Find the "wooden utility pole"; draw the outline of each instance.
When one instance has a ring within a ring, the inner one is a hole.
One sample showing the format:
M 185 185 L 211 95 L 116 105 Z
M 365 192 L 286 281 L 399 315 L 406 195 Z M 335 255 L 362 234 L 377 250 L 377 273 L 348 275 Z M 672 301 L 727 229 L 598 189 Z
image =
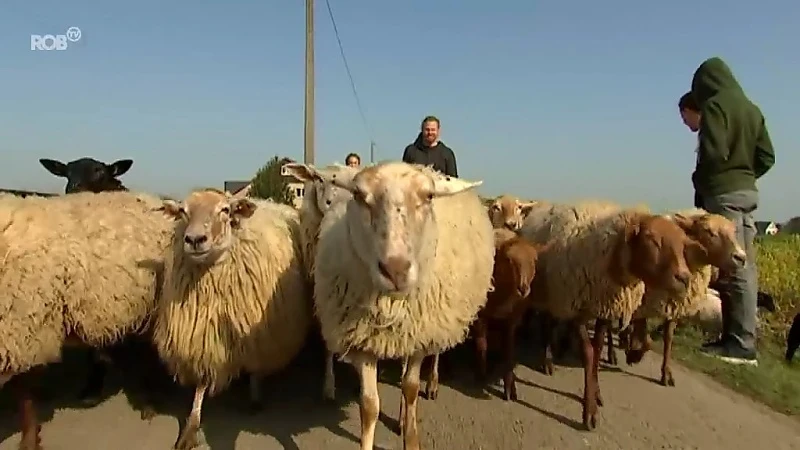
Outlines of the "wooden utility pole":
M 304 119 L 304 164 L 314 164 L 315 156 L 315 125 L 314 121 L 315 115 L 315 102 L 314 98 L 315 88 L 314 73 L 315 75 L 314 62 L 314 0 L 306 0 L 306 39 L 305 62 L 305 96 Z

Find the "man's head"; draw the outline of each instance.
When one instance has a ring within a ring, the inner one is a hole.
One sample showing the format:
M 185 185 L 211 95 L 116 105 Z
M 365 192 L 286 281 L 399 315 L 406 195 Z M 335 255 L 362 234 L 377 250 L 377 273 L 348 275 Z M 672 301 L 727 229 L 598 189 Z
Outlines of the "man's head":
M 701 117 L 698 105 L 691 92 L 687 92 L 679 99 L 679 111 L 684 124 L 693 132 L 697 132 L 699 130 L 700 120 Z
M 345 163 L 347 166 L 356 168 L 360 167 L 360 161 L 361 163 L 360 157 L 358 154 L 354 153 L 350 153 L 346 156 Z
M 439 138 L 440 122 L 438 118 L 434 116 L 428 116 L 423 119 L 421 126 L 421 131 L 422 139 L 423 143 L 427 146 L 433 146 L 437 143 Z

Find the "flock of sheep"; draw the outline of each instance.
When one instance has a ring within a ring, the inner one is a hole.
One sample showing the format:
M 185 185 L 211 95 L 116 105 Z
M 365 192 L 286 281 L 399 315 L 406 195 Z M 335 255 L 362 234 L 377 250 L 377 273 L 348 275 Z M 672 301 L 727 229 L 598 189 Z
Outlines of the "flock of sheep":
M 351 363 L 360 377 L 361 449 L 372 450 L 379 409 L 377 361 L 396 358 L 403 361 L 400 425 L 404 450 L 420 449 L 417 412 L 423 358 L 434 358 L 426 389 L 429 399 L 436 399 L 439 355 L 473 336 L 476 345 L 478 379 L 485 384 L 487 341 L 502 342 L 505 399 L 516 400 L 514 340 L 533 314 L 543 319 L 536 328 L 544 336 L 544 372 L 552 376 L 557 330 L 567 330 L 579 340 L 584 369 L 583 422 L 591 431 L 603 401 L 598 384 L 598 366 L 606 335 L 611 342 L 611 324 L 619 321 L 620 342 L 629 362 L 637 362 L 650 347 L 646 319 L 662 319 L 667 323 L 662 384 L 674 385 L 668 362 L 674 321 L 697 316 L 704 307 L 714 273 L 744 263 L 745 253 L 736 243 L 732 222 L 699 209 L 668 215 L 653 214 L 643 207 L 625 208 L 608 202 L 588 201 L 577 204 L 525 203 L 510 196 L 499 197 L 487 210 L 475 190 L 482 182 L 448 177 L 422 166 L 390 161 L 359 169 L 336 165 L 320 168 L 293 162 L 283 167 L 307 187 L 301 210 L 269 201 L 238 197 L 212 188 L 192 192 L 181 202 L 130 192 L 115 178 L 130 169 L 130 159 L 108 164 L 86 158 L 68 163 L 40 160 L 51 173 L 68 179 L 67 194 L 49 198 L 0 196 L 0 386 L 14 377 L 22 418 L 20 450 L 40 450 L 39 426 L 27 377 L 34 368 L 59 361 L 65 345 L 83 345 L 95 349 L 85 397 L 97 392 L 102 385 L 104 350 L 124 339 L 152 344 L 163 364 L 180 384 L 196 388 L 191 412 L 173 447 L 182 450 L 198 447 L 203 399 L 225 390 L 236 376 L 249 375 L 252 401 L 259 402 L 258 379 L 286 368 L 298 355 L 311 331 L 318 328 L 328 351 L 323 396 L 335 397 L 334 361 Z M 586 326 L 595 321 L 593 340 Z

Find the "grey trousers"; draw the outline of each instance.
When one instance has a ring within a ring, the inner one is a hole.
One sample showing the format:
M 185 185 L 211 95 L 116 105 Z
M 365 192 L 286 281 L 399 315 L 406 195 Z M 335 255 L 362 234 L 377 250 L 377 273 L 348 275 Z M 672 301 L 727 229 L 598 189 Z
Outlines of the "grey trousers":
M 723 331 L 723 339 L 737 342 L 744 349 L 755 350 L 756 342 L 758 279 L 754 241 L 756 229 L 752 214 L 758 203 L 758 192 L 753 190 L 739 190 L 715 196 L 703 196 L 703 206 L 706 211 L 721 215 L 733 221 L 736 227 L 737 240 L 747 254 L 747 260 L 745 265 L 732 272 L 720 272 L 719 283 L 726 295 L 722 295 Z

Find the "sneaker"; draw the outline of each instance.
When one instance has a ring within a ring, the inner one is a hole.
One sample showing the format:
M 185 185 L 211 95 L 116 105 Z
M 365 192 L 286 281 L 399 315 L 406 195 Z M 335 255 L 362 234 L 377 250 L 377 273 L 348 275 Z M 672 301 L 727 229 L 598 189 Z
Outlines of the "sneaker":
M 701 352 L 707 355 L 715 357 L 725 362 L 739 365 L 744 364 L 754 366 L 758 366 L 756 351 L 741 348 L 741 346 L 733 344 L 729 342 L 723 342 L 715 346 L 710 345 L 702 349 Z
M 724 341 L 720 338 L 715 340 L 706 342 L 701 345 L 702 348 L 705 349 L 713 347 L 718 347 L 722 345 L 722 341 Z

